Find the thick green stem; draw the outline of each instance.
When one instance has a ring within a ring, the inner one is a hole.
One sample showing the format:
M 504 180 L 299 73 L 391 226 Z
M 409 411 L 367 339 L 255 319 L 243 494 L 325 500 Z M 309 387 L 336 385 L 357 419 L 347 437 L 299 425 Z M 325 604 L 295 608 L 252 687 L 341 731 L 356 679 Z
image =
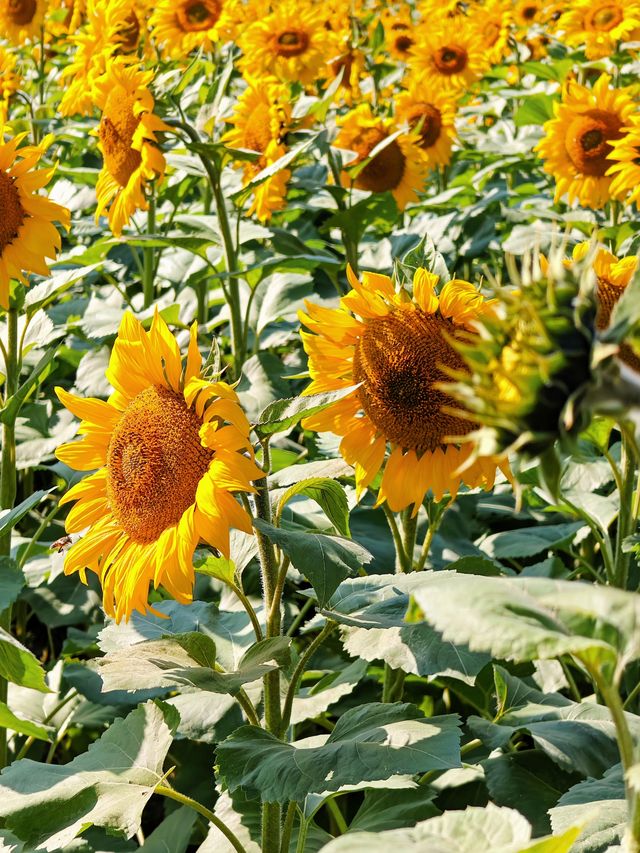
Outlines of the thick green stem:
M 155 793 L 189 807 L 204 817 L 215 826 L 216 826 L 238 853 L 246 853 L 246 850 L 234 833 L 211 811 L 195 800 L 165 785 L 158 785 L 155 789 Z
M 264 606 L 267 617 L 266 633 L 268 638 L 281 635 L 280 608 L 273 605 L 278 581 L 278 563 L 272 543 L 260 531 L 256 531 L 262 581 Z M 280 672 L 276 670 L 266 674 L 263 679 L 264 693 L 265 722 L 267 731 L 277 736 L 280 736 L 281 720 L 280 691 Z M 277 803 L 262 803 L 262 853 L 279 853 L 281 832 L 281 806 Z M 257 517 L 269 523 L 271 522 L 271 507 L 267 476 L 256 482 L 257 491 L 254 497 L 255 513 Z M 263 444 L 263 469 L 268 476 L 270 466 L 270 460 L 268 439 Z
M 417 527 L 417 514 L 412 518 L 412 506 L 405 509 L 402 514 L 402 533 L 399 529 L 393 513 L 384 503 L 383 506 L 392 535 L 396 552 L 396 573 L 407 573 L 412 571 L 413 565 L 413 555 L 416 541 Z M 385 662 L 382 696 L 382 702 L 392 702 L 400 699 L 404 688 L 405 675 L 400 671 L 393 669 L 389 664 Z
M 634 501 L 634 495 L 637 473 L 637 458 L 634 434 L 623 425 L 621 429 L 622 433 L 622 474 L 619 488 L 620 504 L 616 537 L 614 570 L 615 574 L 615 584 L 618 588 L 627 589 L 631 554 L 624 551 L 624 540 L 633 533 L 635 528 Z
M 153 246 L 143 248 L 143 286 L 144 308 L 150 307 L 154 301 L 155 297 L 154 277 L 155 269 L 155 254 Z M 155 194 L 152 186 L 148 200 L 147 223 L 147 235 L 151 236 L 155 234 L 156 224 L 156 217 Z
M 281 843 L 280 853 L 289 853 L 289 849 L 291 841 L 291 837 L 296 814 L 297 812 L 297 803 L 293 801 L 289 803 L 286 813 L 284 821 Z
M 17 411 L 2 424 L 2 447 L 0 467 L 0 510 L 11 510 L 15 503 L 17 487 L 16 462 L 15 422 Z M 7 339 L 5 351 L 5 389 L 4 396 L 5 406 L 17 392 L 20 368 L 18 352 L 18 308 L 10 307 L 7 314 Z M 7 765 L 7 730 L 3 726 L 0 730 L 0 769 Z M 11 530 L 9 529 L 0 538 L 0 556 L 9 556 L 11 552 Z M 0 615 L 0 627 L 9 632 L 11 628 L 11 606 Z M 7 681 L 0 676 L 0 701 L 7 703 Z
M 611 714 L 614 723 L 620 756 L 625 778 L 625 788 L 628 811 L 627 829 L 625 837 L 627 853 L 640 853 L 640 793 L 627 777 L 627 773 L 635 765 L 635 750 L 632 736 L 627 721 L 622 701 L 617 688 L 606 681 L 598 671 L 591 670 L 591 674 L 600 693 Z

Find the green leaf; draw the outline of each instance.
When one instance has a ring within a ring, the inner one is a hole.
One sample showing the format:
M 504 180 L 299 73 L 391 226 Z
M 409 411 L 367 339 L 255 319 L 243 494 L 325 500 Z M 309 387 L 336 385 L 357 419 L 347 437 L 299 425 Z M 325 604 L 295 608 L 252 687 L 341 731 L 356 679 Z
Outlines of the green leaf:
M 140 849 L 146 853 L 185 853 L 189 844 L 191 836 L 197 815 L 191 808 L 183 807 L 177 809 L 161 822 L 145 840 Z
M 378 833 L 370 832 L 348 833 L 332 841 L 322 849 L 321 853 L 388 853 L 391 849 L 407 853 L 477 853 L 487 851 L 491 853 L 568 853 L 579 830 L 571 828 L 562 838 L 531 841 L 531 827 L 524 817 L 514 810 L 507 808 L 500 808 L 490 803 L 485 808 L 475 807 L 449 811 L 438 817 L 419 822 L 412 828 L 392 830 Z
M 348 579 L 341 584 L 323 610 L 323 615 L 344 625 L 342 636 L 344 646 L 349 655 L 369 661 L 382 660 L 393 668 L 421 676 L 449 676 L 472 684 L 477 674 L 491 660 L 487 654 L 470 651 L 465 645 L 444 641 L 441 633 L 425 622 L 405 622 L 412 587 L 421 582 L 421 574 L 392 576 L 377 575 Z
M 194 567 L 197 572 L 201 574 L 216 578 L 229 585 L 235 583 L 235 575 L 236 567 L 234 561 L 223 556 L 202 555 L 201 558 L 194 559 Z
M 583 523 L 573 522 L 542 526 L 538 525 L 534 527 L 505 531 L 490 535 L 482 542 L 481 547 L 484 552 L 495 559 L 528 558 L 555 548 L 560 548 L 570 543 L 574 538 L 577 531 L 584 527 Z
M 0 701 L 0 727 L 40 740 L 50 741 L 55 731 L 53 727 L 41 724 L 17 715 L 8 707 L 6 703 Z
M 635 593 L 585 583 L 534 578 L 494 578 L 438 572 L 425 574 L 412 592 L 427 621 L 443 632 L 444 638 L 459 643 L 467 643 L 472 650 L 486 651 L 499 658 L 520 661 L 554 658 L 566 654 L 572 654 L 591 668 L 599 668 L 608 678 L 618 679 L 627 662 L 640 657 L 640 638 L 637 629 L 640 619 L 640 600 Z
M 20 592 L 24 586 L 25 582 L 24 574 L 14 559 L 3 555 L 0 559 L 0 612 L 5 610 L 16 601 Z
M 316 683 L 313 687 L 300 689 L 293 702 L 291 718 L 290 723 L 294 725 L 320 715 L 342 698 L 350 694 L 365 675 L 367 670 L 367 664 L 365 660 L 357 660 L 341 670 L 328 673 Z
M 0 675 L 9 681 L 21 686 L 31 688 L 46 693 L 49 689 L 45 681 L 45 671 L 33 654 L 8 632 L 0 627 Z
M 151 640 L 131 646 L 125 650 L 115 651 L 98 660 L 97 667 L 106 691 L 117 690 L 133 691 L 138 689 L 184 685 L 215 693 L 228 693 L 235 696 L 244 684 L 258 680 L 265 674 L 278 668 L 283 662 L 288 663 L 288 650 L 290 639 L 283 637 L 272 638 L 253 645 L 240 660 L 238 669 L 230 672 L 214 670 L 216 647 L 210 638 L 196 632 L 159 639 Z
M 267 406 L 261 413 L 255 427 L 256 433 L 262 438 L 287 430 L 296 424 L 302 419 L 315 414 L 352 393 L 357 386 L 350 386 L 347 388 L 310 395 L 286 399 L 277 400 Z
M 309 478 L 289 487 L 279 499 L 276 514 L 276 522 L 279 523 L 284 508 L 289 500 L 298 495 L 304 495 L 315 501 L 323 510 L 338 532 L 343 536 L 350 537 L 349 520 L 349 508 L 347 498 L 344 490 L 335 480 L 323 478 Z
M 241 787 L 249 792 L 254 791 L 266 802 L 284 802 L 304 799 L 308 794 L 336 790 L 343 785 L 388 778 L 395 774 L 424 772 L 431 769 L 448 769 L 460 765 L 458 718 L 454 715 L 426 718 L 412 705 L 372 703 L 350 709 L 341 716 L 330 735 L 309 738 L 289 744 L 254 726 L 241 727 L 218 747 L 217 755 L 221 774 L 231 792 Z
M 547 121 L 553 118 L 553 105 L 558 99 L 552 96 L 540 93 L 525 98 L 522 105 L 515 113 L 514 118 L 514 122 L 517 127 L 529 125 L 536 125 L 541 126 Z
M 10 510 L 3 513 L 0 517 L 0 536 L 15 527 L 23 517 L 42 501 L 43 498 L 55 490 L 54 488 L 46 490 L 39 490 L 23 501 L 17 506 Z
M 151 702 L 140 707 L 125 718 L 116 720 L 104 734 L 86 752 L 64 765 L 43 764 L 27 759 L 16 762 L 2 772 L 0 779 L 0 817 L 5 818 L 5 825 L 21 839 L 30 844 L 51 851 L 70 843 L 80 832 L 93 825 L 131 837 L 139 828 L 143 809 L 162 779 L 164 761 L 172 740 L 177 718 L 176 711 L 165 706 Z
M 576 785 L 561 797 L 557 805 L 549 811 L 554 832 L 558 833 L 565 832 L 568 826 L 582 825 L 582 829 L 571 853 L 604 853 L 621 842 L 625 832 L 627 819 L 627 807 L 621 765 L 612 768 L 600 779 L 589 779 Z
M 254 519 L 253 525 L 289 557 L 292 565 L 305 576 L 312 585 L 321 605 L 327 601 L 345 578 L 358 572 L 363 566 L 371 561 L 372 555 L 360 545 L 350 540 L 316 533 L 312 531 L 299 531 L 277 528 L 260 519 Z
M 379 832 L 399 827 L 409 826 L 437 815 L 439 811 L 433 802 L 437 792 L 427 786 L 420 786 L 413 789 L 396 790 L 365 789 L 363 802 L 349 826 L 349 833 L 356 831 Z

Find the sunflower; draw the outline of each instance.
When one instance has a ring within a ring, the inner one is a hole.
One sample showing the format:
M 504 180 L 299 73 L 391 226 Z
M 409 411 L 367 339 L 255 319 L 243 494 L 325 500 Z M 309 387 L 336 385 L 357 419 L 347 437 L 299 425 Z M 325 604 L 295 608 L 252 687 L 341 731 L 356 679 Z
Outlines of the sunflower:
M 183 58 L 196 49 L 210 50 L 228 24 L 225 8 L 225 0 L 159 0 L 149 22 L 154 40 L 162 47 L 164 55 L 178 59 Z
M 557 29 L 563 32 L 563 41 L 570 46 L 579 46 L 584 45 L 587 58 L 593 60 L 609 56 L 616 51 L 619 41 L 636 41 L 640 33 L 640 2 L 636 0 L 575 0 L 557 21 Z
M 336 58 L 329 63 L 329 77 L 334 79 L 342 73 L 341 81 L 336 95 L 349 105 L 361 95 L 360 82 L 365 72 L 365 55 L 358 47 L 351 46 L 349 37 L 344 42 L 340 51 Z
M 422 83 L 430 83 L 448 89 L 462 90 L 471 87 L 482 75 L 489 66 L 489 59 L 482 42 L 467 19 L 461 18 L 456 20 L 455 26 L 450 23 L 446 26 L 434 26 L 426 22 L 416 29 L 416 40 L 409 63 L 413 76 Z
M 398 122 L 406 122 L 417 134 L 417 142 L 430 167 L 447 165 L 451 158 L 452 145 L 455 138 L 456 102 L 447 91 L 428 84 L 419 84 L 414 81 L 410 84 L 408 89 L 399 93 L 396 98 L 396 118 Z
M 597 280 L 596 293 L 597 303 L 596 326 L 597 330 L 604 330 L 609 326 L 613 310 L 633 277 L 638 267 L 638 256 L 626 256 L 620 259 L 603 247 L 599 247 L 592 260 L 591 265 Z M 621 360 L 640 373 L 640 359 L 629 344 L 623 341 L 619 344 L 619 356 Z M 571 260 L 564 263 L 569 267 L 574 263 L 580 263 L 592 252 L 593 246 L 591 242 L 585 241 L 575 246 L 573 251 Z
M 222 138 L 222 142 L 233 148 L 257 151 L 260 155 L 254 162 L 243 162 L 244 184 L 249 183 L 258 173 L 285 154 L 286 150 L 283 141 L 292 121 L 290 92 L 288 87 L 276 81 L 252 81 L 238 100 L 234 113 L 226 122 L 234 126 Z M 266 180 L 256 188 L 250 214 L 255 212 L 260 221 L 267 221 L 273 212 L 284 208 L 287 184 L 291 174 L 289 170 L 283 169 Z
M 555 202 L 567 193 L 569 205 L 577 199 L 585 207 L 599 208 L 618 193 L 612 189 L 612 177 L 606 174 L 613 163 L 611 156 L 613 143 L 623 136 L 623 128 L 637 108 L 627 90 L 611 88 L 609 75 L 602 74 L 591 90 L 571 80 L 564 85 L 561 102 L 554 104 L 554 118 L 544 124 L 545 135 L 535 148 L 544 161 L 544 169 L 556 179 Z
M 339 42 L 335 34 L 325 27 L 325 16 L 320 5 L 313 5 L 309 2 L 289 0 L 277 4 L 270 13 L 249 25 L 238 40 L 243 52 L 238 64 L 245 76 L 253 78 L 271 75 L 284 82 L 299 82 L 304 85 L 310 85 L 319 78 L 325 78 L 329 75 L 328 63 L 339 55 Z
M 412 296 L 385 275 L 364 273 L 360 282 L 349 268 L 348 275 L 352 290 L 340 300 L 340 307 L 333 309 L 306 302 L 306 312 L 300 312 L 301 323 L 316 334 L 301 331 L 312 381 L 303 393 L 309 394 L 360 385 L 356 390 L 318 414 L 305 419 L 302 426 L 310 430 L 331 432 L 343 437 L 339 449 L 344 459 L 354 467 L 358 493 L 369 486 L 384 465 L 377 506 L 385 502 L 394 513 L 412 505 L 415 516 L 429 488 L 437 501 L 447 492 L 455 496 L 461 485 L 492 487 L 497 467 L 489 459 L 481 458 L 467 466 L 472 449 L 450 441 L 469 433 L 476 425 L 456 414 L 462 410 L 449 395 L 435 387 L 447 378 L 446 371 L 463 369 L 463 362 L 450 343 L 455 337 L 472 335 L 474 322 L 492 309 L 470 283 L 454 279 L 444 284 L 436 295 L 438 277 L 421 268 L 415 272 Z M 387 445 L 391 451 L 385 464 Z
M 22 81 L 21 75 L 16 72 L 17 61 L 15 56 L 7 51 L 4 47 L 0 46 L 0 124 L 5 123 L 8 113 L 9 101 L 16 93 L 20 88 Z
M 37 169 L 40 158 L 53 137 L 48 137 L 37 147 L 20 145 L 27 134 L 23 133 L 5 142 L 5 129 L 0 125 L 0 240 L 0 307 L 7 309 L 9 305 L 9 285 L 11 277 L 27 283 L 23 273 L 30 272 L 45 276 L 49 274 L 46 258 L 53 259 L 61 245 L 60 234 L 52 223 L 56 221 L 68 229 L 71 215 L 67 209 L 36 193 L 50 181 L 54 168 Z
M 415 27 L 408 9 L 397 14 L 386 9 L 379 18 L 374 18 L 374 25 L 379 20 L 382 24 L 385 36 L 385 45 L 391 56 L 401 61 L 407 61 L 415 42 Z
M 507 53 L 509 47 L 508 43 L 512 18 L 512 4 L 507 0 L 490 0 L 482 5 L 471 7 L 468 18 L 471 29 L 475 31 L 477 37 L 485 47 L 488 61 L 492 64 L 496 64 L 502 61 Z
M 45 7 L 45 0 L 0 0 L 0 31 L 3 37 L 15 44 L 22 44 L 27 40 L 35 40 L 40 37 L 44 23 Z
M 539 23 L 545 19 L 546 11 L 546 4 L 540 0 L 519 0 L 514 4 L 513 11 L 513 19 L 515 24 L 521 29 L 527 29 L 534 24 Z
M 408 203 L 417 200 L 417 191 L 423 188 L 427 172 L 427 165 L 415 135 L 404 133 L 393 138 L 394 129 L 393 120 L 374 116 L 368 104 L 361 104 L 336 121 L 341 129 L 334 143 L 336 147 L 353 151 L 358 155 L 349 165 L 349 172 L 344 170 L 341 177 L 343 185 L 373 192 L 391 192 L 400 210 L 404 209 Z M 350 170 L 369 160 L 353 177 Z M 381 149 L 371 157 L 372 152 L 377 148 Z M 391 141 L 384 143 L 391 137 Z
M 144 191 L 148 182 L 163 177 L 165 168 L 165 159 L 156 144 L 155 132 L 171 129 L 153 113 L 154 99 L 148 88 L 154 72 L 143 72 L 135 65 L 127 64 L 123 58 L 117 58 L 110 63 L 106 74 L 94 82 L 93 91 L 95 103 L 102 112 L 98 133 L 100 150 L 103 156 L 103 166 L 97 182 L 96 191 L 98 202 L 95 221 L 109 207 L 109 226 L 117 237 L 136 210 L 147 210 L 147 202 Z
M 640 115 L 635 114 L 630 117 L 629 125 L 622 128 L 623 135 L 612 143 L 608 159 L 613 162 L 606 173 L 612 179 L 611 192 L 618 198 L 623 198 L 626 204 L 637 202 L 640 196 Z
M 196 323 L 191 327 L 188 353 L 184 364 L 177 344 L 161 317 L 156 313 L 149 332 L 128 312 L 122 319 L 106 376 L 115 390 L 107 401 L 77 397 L 60 388 L 56 390 L 62 404 L 82 420 L 78 431 L 84 438 L 58 447 L 57 458 L 77 471 L 95 471 L 68 491 L 61 502 L 77 501 L 67 518 L 66 530 L 73 534 L 89 528 L 85 535 L 69 549 L 65 561 L 65 573 L 78 572 L 85 583 L 87 568 L 97 573 L 101 579 L 105 612 L 118 620 L 129 617 L 134 610 L 146 612 L 149 585 L 162 586 L 180 603 L 191 602 L 194 577 L 192 554 L 201 539 L 229 557 L 229 527 L 251 532 L 251 520 L 232 494 L 236 492 L 254 492 L 251 481 L 264 475 L 255 462 L 249 437 L 250 427 L 232 388 L 226 383 L 202 378 Z
M 97 80 L 106 73 L 107 67 L 113 57 L 119 54 L 128 54 L 136 51 L 140 38 L 140 24 L 132 0 L 111 0 L 107 3 L 102 0 L 88 0 L 85 25 L 68 40 L 77 48 L 73 60 L 62 70 L 62 77 L 67 83 L 59 108 L 62 115 L 88 115 L 92 113 L 94 106 L 93 88 Z

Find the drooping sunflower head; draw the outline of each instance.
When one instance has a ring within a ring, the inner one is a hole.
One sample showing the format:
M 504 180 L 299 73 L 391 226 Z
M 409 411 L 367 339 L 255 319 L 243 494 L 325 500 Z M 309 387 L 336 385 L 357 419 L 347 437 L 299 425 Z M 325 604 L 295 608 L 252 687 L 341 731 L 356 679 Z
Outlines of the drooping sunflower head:
M 30 272 L 45 276 L 49 274 L 47 259 L 54 259 L 61 245 L 61 237 L 53 223 L 56 221 L 68 229 L 71 215 L 67 209 L 38 194 L 39 190 L 49 182 L 54 172 L 53 168 L 37 169 L 39 161 L 52 139 L 47 137 L 38 147 L 20 145 L 27 134 L 21 134 L 6 141 L 4 127 L 0 124 L 0 306 L 6 309 L 9 305 L 9 287 L 11 278 L 26 283 L 25 273 Z
M 205 379 L 197 343 L 197 327 L 191 328 L 187 357 L 183 361 L 177 342 L 157 313 L 148 333 L 131 314 L 124 315 L 106 374 L 114 390 L 107 401 L 77 397 L 60 388 L 56 390 L 63 404 L 82 421 L 78 430 L 83 439 L 58 447 L 57 455 L 64 463 L 79 471 L 94 471 L 65 494 L 61 502 L 76 501 L 65 522 L 70 535 L 89 529 L 66 553 L 65 573 L 79 572 L 85 582 L 87 568 L 99 574 L 103 590 L 105 611 L 118 620 L 129 617 L 134 610 L 147 611 L 149 586 L 162 587 L 181 604 L 191 601 L 194 577 L 193 552 L 202 540 L 228 557 L 230 527 L 252 532 L 250 518 L 233 495 L 255 491 L 251 481 L 264 476 L 256 465 L 249 436 L 250 427 L 233 389 L 225 382 Z
M 45 0 L 0 0 L 0 33 L 14 44 L 22 44 L 27 40 L 35 40 L 40 36 L 43 25 L 45 12 Z
M 492 308 L 470 283 L 454 279 L 442 285 L 437 293 L 438 277 L 424 269 L 416 270 L 412 292 L 395 285 L 389 276 L 364 272 L 361 281 L 348 269 L 352 290 L 340 300 L 339 308 L 328 308 L 308 302 L 299 319 L 310 332 L 301 332 L 312 380 L 304 394 L 359 386 L 354 392 L 302 423 L 307 428 L 343 436 L 339 452 L 354 467 L 358 492 L 370 486 L 380 469 L 384 468 L 378 494 L 378 505 L 386 501 L 394 512 L 412 505 L 416 514 L 429 489 L 439 501 L 446 492 L 455 496 L 461 484 L 492 487 L 497 467 L 488 459 L 478 459 L 466 468 L 471 451 L 455 441 L 475 428 L 452 397 L 438 387 L 451 370 L 464 370 L 464 363 L 452 345 L 454 339 L 472 334 L 475 322 Z M 391 453 L 385 462 L 387 448 Z
M 337 148 L 345 149 L 355 152 L 357 157 L 342 174 L 343 185 L 377 193 L 392 192 L 400 211 L 410 202 L 417 200 L 417 192 L 423 188 L 426 179 L 427 165 L 415 135 L 404 133 L 397 135 L 392 120 L 374 115 L 369 104 L 361 104 L 338 120 L 340 131 L 334 143 Z
M 244 75 L 255 78 L 270 75 L 284 82 L 299 82 L 307 86 L 329 75 L 328 63 L 339 55 L 339 37 L 325 26 L 325 18 L 321 6 L 305 1 L 286 0 L 275 5 L 270 13 L 253 21 L 240 36 L 239 43 L 244 53 L 238 63 Z
M 559 252 L 554 252 L 549 263 L 533 260 L 531 273 L 518 289 L 503 288 L 497 294 L 496 315 L 483 320 L 482 335 L 475 341 L 462 342 L 456 346 L 466 365 L 466 371 L 458 374 L 456 383 L 448 386 L 451 394 L 470 412 L 482 429 L 473 436 L 479 446 L 497 454 L 517 451 L 526 456 L 542 455 L 558 438 L 568 440 L 586 426 L 591 415 L 584 403 L 592 380 L 591 364 L 595 337 L 596 308 L 594 275 L 587 265 L 566 266 Z
M 570 205 L 577 200 L 585 207 L 599 208 L 619 193 L 612 186 L 612 177 L 607 174 L 614 162 L 611 157 L 613 146 L 624 134 L 623 128 L 637 108 L 627 89 L 615 89 L 610 86 L 611 78 L 606 74 L 602 74 L 591 90 L 571 80 L 564 85 L 561 102 L 554 104 L 554 118 L 544 124 L 545 135 L 535 148 L 544 161 L 544 169 L 556 179 L 555 201 L 567 194 Z
M 484 46 L 467 18 L 458 18 L 453 26 L 435 26 L 429 22 L 422 23 L 417 30 L 416 43 L 409 61 L 409 66 L 415 78 L 429 84 L 452 90 L 460 91 L 471 86 L 480 79 L 491 63 Z
M 640 3 L 635 0 L 584 0 L 576 0 L 564 12 L 557 23 L 557 29 L 563 33 L 563 40 L 570 46 L 584 46 L 587 58 L 593 60 L 608 56 L 616 50 L 620 42 L 637 40 L 640 29 Z
M 417 138 L 417 143 L 430 167 L 448 164 L 451 158 L 451 150 L 455 135 L 456 99 L 448 91 L 436 86 L 412 81 L 407 89 L 398 94 L 395 101 L 397 122 L 406 122 Z
M 95 220 L 108 208 L 109 224 L 114 234 L 118 236 L 135 211 L 148 209 L 144 191 L 148 182 L 164 176 L 165 160 L 156 143 L 156 132 L 171 130 L 153 111 L 154 99 L 148 87 L 153 75 L 126 61 L 123 56 L 110 61 L 107 72 L 94 82 L 93 97 L 102 114 L 98 130 L 99 148 L 103 156 L 103 166 L 96 188 L 98 203 Z

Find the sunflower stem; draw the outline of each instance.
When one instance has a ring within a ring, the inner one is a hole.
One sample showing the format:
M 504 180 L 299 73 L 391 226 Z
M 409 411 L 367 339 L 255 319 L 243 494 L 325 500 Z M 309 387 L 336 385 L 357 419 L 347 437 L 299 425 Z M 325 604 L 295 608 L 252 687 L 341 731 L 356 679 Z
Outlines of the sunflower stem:
M 154 272 L 155 255 L 153 247 L 149 246 L 143 249 L 143 286 L 144 308 L 149 308 L 155 299 Z M 147 225 L 147 236 L 151 236 L 155 234 L 156 222 L 156 212 L 155 193 L 152 185 L 151 191 L 148 198 Z
M 0 469 L 0 510 L 10 510 L 14 507 L 17 489 L 15 426 L 18 410 L 6 417 L 2 425 L 2 445 Z M 7 312 L 7 338 L 5 350 L 5 378 L 4 401 L 6 406 L 17 392 L 20 367 L 18 349 L 18 308 L 12 305 Z M 7 766 L 7 730 L 3 726 L 0 730 L 0 768 Z M 11 528 L 0 536 L 0 557 L 9 557 L 11 553 Z M 10 606 L 0 616 L 0 627 L 10 633 L 12 612 Z M 0 676 L 0 702 L 7 703 L 7 680 Z
M 246 850 L 234 833 L 210 810 L 195 800 L 165 785 L 158 785 L 155 789 L 155 793 L 159 795 L 175 801 L 192 809 L 205 818 L 217 828 L 227 839 L 237 853 L 246 853 Z
M 275 603 L 279 569 L 273 545 L 260 531 L 256 531 L 263 590 L 264 609 L 267 616 L 266 633 L 267 639 L 281 635 L 281 623 L 279 602 Z M 280 684 L 280 670 L 273 670 L 263 677 L 265 721 L 267 731 L 279 738 L 281 725 Z M 279 853 L 281 833 L 281 806 L 277 803 L 262 803 L 262 853 Z M 256 492 L 254 496 L 255 516 L 271 524 L 272 513 L 267 478 L 270 468 L 269 438 L 262 442 L 264 479 L 256 481 Z
M 625 539 L 632 534 L 635 527 L 634 502 L 634 493 L 636 484 L 638 452 L 632 428 L 628 428 L 626 424 L 620 424 L 622 436 L 622 473 L 619 492 L 620 498 L 620 505 L 616 535 L 614 568 L 615 572 L 615 585 L 623 589 L 627 589 L 631 553 L 625 550 Z

